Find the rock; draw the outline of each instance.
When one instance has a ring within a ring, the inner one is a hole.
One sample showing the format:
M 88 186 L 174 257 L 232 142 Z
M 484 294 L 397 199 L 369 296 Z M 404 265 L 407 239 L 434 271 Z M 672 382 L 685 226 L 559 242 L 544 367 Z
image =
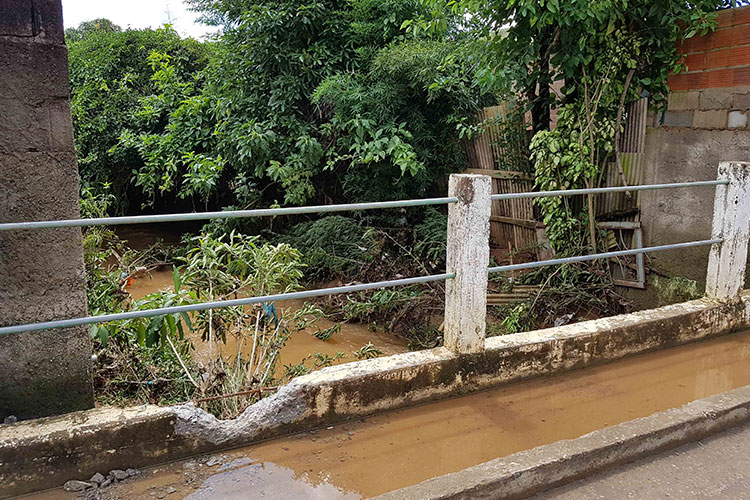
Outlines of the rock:
M 105 482 L 106 478 L 100 473 L 97 472 L 97 473 L 93 475 L 89 481 L 98 484 L 96 485 L 100 485 Z
M 167 493 L 170 494 L 175 493 L 177 491 L 176 488 L 170 486 L 167 490 Z
M 134 477 L 140 475 L 142 472 L 138 469 L 134 469 L 130 468 L 125 471 L 128 475 L 130 477 Z
M 117 469 L 115 470 L 110 471 L 109 475 L 111 475 L 115 480 L 120 481 L 121 481 L 128 478 L 129 477 L 127 472 L 122 470 Z
M 112 484 L 113 481 L 114 480 L 108 477 L 107 479 L 100 484 L 100 488 L 105 488 Z
M 211 467 L 222 464 L 225 459 L 225 457 L 221 456 L 219 457 L 212 457 L 206 462 L 206 466 Z
M 86 490 L 95 487 L 95 484 L 83 481 L 75 480 L 68 480 L 63 486 L 63 490 L 70 492 L 78 492 Z
M 3 421 L 3 424 L 9 424 L 16 423 L 18 420 L 16 416 L 12 415 L 5 417 Z

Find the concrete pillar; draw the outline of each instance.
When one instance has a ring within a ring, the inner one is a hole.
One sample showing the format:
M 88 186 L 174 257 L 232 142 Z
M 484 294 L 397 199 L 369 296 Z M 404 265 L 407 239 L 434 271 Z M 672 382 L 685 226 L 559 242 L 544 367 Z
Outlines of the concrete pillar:
M 0 0 L 0 222 L 73 218 L 79 217 L 79 182 L 70 111 L 67 49 L 64 45 L 61 0 Z M 31 231 L 0 232 L 0 326 L 83 316 L 87 314 L 81 235 L 80 229 L 46 229 Z M 0 420 L 12 414 L 22 419 L 75 411 L 93 407 L 91 345 L 87 327 L 0 336 Z
M 449 196 L 458 198 L 458 202 L 449 205 L 447 243 L 447 273 L 455 273 L 455 278 L 447 280 L 444 331 L 445 347 L 457 353 L 474 353 L 483 351 L 486 332 L 486 318 L 489 253 L 489 233 L 491 206 L 491 178 L 484 175 L 452 174 L 449 181 Z
M 750 162 L 721 162 L 718 171 L 718 179 L 725 179 L 731 182 L 727 185 L 716 186 L 712 232 L 712 239 L 724 238 L 723 242 L 712 246 L 709 257 L 706 285 L 706 295 L 711 298 L 725 299 L 737 296 L 744 285 L 748 248 L 750 237 Z

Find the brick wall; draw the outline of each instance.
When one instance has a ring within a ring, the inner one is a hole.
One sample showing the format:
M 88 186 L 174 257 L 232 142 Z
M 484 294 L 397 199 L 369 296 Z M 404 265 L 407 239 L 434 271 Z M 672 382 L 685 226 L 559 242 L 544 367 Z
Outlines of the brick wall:
M 692 37 L 680 47 L 688 71 L 669 77 L 668 81 L 671 91 L 667 110 L 664 114 L 654 117 L 653 126 L 693 128 L 697 129 L 742 130 L 750 129 L 750 7 L 722 10 L 718 15 L 718 26 L 716 31 L 705 36 Z
M 750 86 L 750 6 L 722 11 L 718 14 L 716 31 L 705 36 L 697 36 L 685 41 L 680 50 L 684 55 L 683 59 L 687 66 L 687 71 L 669 77 L 668 83 L 672 91 L 680 91 L 743 86 Z

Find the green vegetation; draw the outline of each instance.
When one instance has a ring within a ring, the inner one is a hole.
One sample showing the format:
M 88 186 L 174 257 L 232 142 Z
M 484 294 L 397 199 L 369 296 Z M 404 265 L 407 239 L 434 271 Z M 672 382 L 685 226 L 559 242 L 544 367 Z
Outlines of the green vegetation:
M 509 102 L 518 101 L 530 114 L 534 135 L 530 154 L 537 186 L 542 190 L 593 187 L 601 185 L 603 168 L 610 161 L 616 161 L 622 175 L 618 146 L 626 104 L 646 94 L 656 107 L 665 105 L 668 89 L 666 76 L 685 67 L 677 51 L 679 41 L 715 28 L 716 10 L 739 3 L 731 0 L 702 0 L 687 2 L 680 0 L 612 0 L 589 2 L 557 0 L 542 2 L 535 0 L 425 0 L 432 13 L 409 25 L 412 32 L 439 29 L 447 16 L 466 20 L 465 32 L 473 42 L 481 69 L 476 73 L 482 84 L 500 94 Z M 563 252 L 578 247 L 586 236 L 590 249 L 597 250 L 593 196 L 589 196 L 585 204 L 572 206 L 568 199 L 546 198 L 538 200 L 553 246 Z M 558 109 L 558 125 L 550 132 L 551 112 Z M 552 92 L 552 83 L 562 84 L 558 92 Z
M 357 202 L 445 195 L 448 174 L 467 169 L 466 143 L 489 125 L 501 129 L 498 147 L 507 152 L 497 168 L 529 172 L 541 190 L 600 186 L 607 163 L 620 164 L 618 147 L 625 106 L 646 93 L 657 107 L 665 103 L 667 74 L 682 69 L 676 50 L 677 41 L 712 29 L 716 10 L 728 4 L 722 0 L 677 1 L 389 0 L 189 0 L 207 22 L 221 27 L 220 34 L 205 42 L 181 38 L 169 26 L 156 30 L 125 30 L 102 18 L 68 30 L 73 118 L 83 188 L 81 209 L 84 216 Z M 130 251 L 110 229 L 90 228 L 83 233 L 89 305 L 94 315 L 297 290 L 304 286 L 375 281 L 441 272 L 445 267 L 446 214 L 443 207 L 320 216 L 216 221 L 190 233 L 176 250 L 157 245 L 142 252 Z M 97 357 L 96 391 L 101 401 L 165 403 L 193 399 L 218 416 L 231 417 L 287 379 L 338 362 L 345 354 L 311 353 L 303 362 L 279 368 L 279 352 L 292 334 L 306 328 L 325 311 L 336 323 L 313 334 L 323 342 L 338 334 L 342 321 L 355 321 L 405 336 L 413 349 L 441 346 L 442 283 L 332 297 L 290 313 L 267 304 L 120 322 L 92 327 Z M 517 283 L 536 284 L 540 290 L 521 303 L 491 310 L 488 335 L 506 334 L 624 311 L 628 304 L 617 295 L 606 263 L 568 265 L 513 277 Z M 561 256 L 595 251 L 600 244 L 594 221 L 595 199 L 543 198 L 537 202 L 555 251 Z M 173 287 L 133 301 L 124 287 L 129 277 L 163 265 L 173 266 Z M 508 103 L 508 116 L 477 123 L 477 110 L 498 103 Z M 680 282 L 661 287 L 673 296 L 694 296 L 692 288 Z M 382 354 L 371 342 L 353 353 L 365 360 Z M 494 276 L 493 288 L 508 289 L 508 277 Z M 550 131 L 551 110 L 557 110 L 557 126 Z M 529 131 L 523 120 L 526 113 L 532 118 Z
M 697 299 L 703 296 L 704 291 L 700 285 L 696 281 L 681 277 L 662 277 L 655 275 L 650 278 L 650 284 L 656 291 L 656 299 L 658 304 L 670 304 Z
M 108 22 L 99 20 L 66 32 L 69 51 L 71 92 L 71 107 L 80 172 L 83 184 L 98 192 L 101 186 L 107 185 L 118 201 L 107 209 L 110 213 L 121 212 L 127 208 L 126 201 L 133 197 L 138 202 L 142 198 L 134 188 L 134 172 L 141 160 L 135 152 L 118 147 L 121 136 L 147 134 L 164 128 L 163 118 L 159 116 L 158 107 L 149 117 L 141 108 L 143 101 L 156 101 L 162 84 L 155 79 L 153 65 L 158 57 L 169 57 L 176 77 L 182 80 L 194 80 L 207 63 L 210 46 L 190 39 L 181 39 L 172 29 L 148 30 L 122 30 Z
M 277 198 L 290 205 L 317 201 L 389 199 L 423 195 L 433 189 L 443 174 L 458 171 L 466 164 L 455 124 L 471 115 L 484 102 L 493 101 L 473 84 L 470 68 L 461 62 L 469 56 L 462 44 L 431 37 L 406 38 L 401 23 L 425 12 L 416 0 L 247 1 L 239 2 L 192 2 L 210 18 L 224 26 L 219 41 L 202 43 L 180 38 L 170 29 L 133 31 L 100 22 L 69 31 L 74 120 L 83 179 L 89 183 L 111 182 L 117 195 L 127 191 L 130 205 L 113 207 L 118 210 L 136 210 L 142 205 L 158 208 L 174 204 L 210 208 L 272 204 Z M 451 81 L 451 89 L 430 87 L 436 78 Z

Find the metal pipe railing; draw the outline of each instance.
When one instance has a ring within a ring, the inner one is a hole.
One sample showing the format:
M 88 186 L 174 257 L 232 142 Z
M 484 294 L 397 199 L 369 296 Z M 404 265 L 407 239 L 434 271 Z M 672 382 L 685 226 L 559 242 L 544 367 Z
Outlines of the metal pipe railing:
M 243 218 L 339 212 L 437 205 L 453 203 L 459 201 L 454 197 L 420 199 L 362 203 L 293 207 L 205 212 L 155 215 L 113 217 L 48 221 L 39 221 L 0 223 L 0 231 L 52 228 L 69 227 L 83 227 L 107 225 L 121 225 L 147 223 L 226 219 L 231 218 Z
M 594 194 L 636 191 L 668 189 L 678 188 L 711 186 L 724 185 L 729 184 L 729 180 L 711 180 L 707 181 L 697 181 L 678 183 L 626 186 L 620 186 L 597 188 L 544 191 L 517 193 L 495 194 L 491 196 L 491 200 L 495 201 L 502 200 L 528 198 L 537 198 L 559 196 L 570 196 L 588 194 Z
M 60 220 L 0 223 L 0 231 L 69 227 L 83 227 L 92 226 L 237 218 L 338 212 L 447 204 L 459 202 L 457 196 L 425 199 L 332 205 L 193 213 Z M 58 328 L 66 328 L 99 323 L 157 316 L 167 314 L 200 311 L 215 308 L 238 306 L 281 300 L 300 299 L 390 287 L 439 281 L 455 278 L 454 272 L 435 275 L 288 293 L 145 310 L 10 326 L 0 327 L 0 335 Z M 556 259 L 488 268 L 489 273 L 527 269 L 559 264 L 588 261 L 601 258 L 634 255 L 651 252 L 722 243 L 722 238 L 690 242 Z M 664 184 L 518 193 L 490 195 L 492 200 L 557 196 L 569 196 L 581 194 L 648 190 L 659 189 L 727 185 L 729 180 L 719 180 Z
M 455 196 L 435 198 L 347 204 L 241 210 L 152 215 L 59 220 L 53 221 L 37 221 L 0 223 L 0 231 L 37 229 L 67 227 L 85 227 L 107 225 L 121 225 L 147 223 L 226 219 L 231 218 L 244 218 L 353 211 L 450 204 L 459 201 Z M 569 196 L 593 193 L 622 192 L 691 187 L 714 186 L 727 184 L 728 180 L 713 180 L 678 183 L 628 186 L 517 193 L 497 194 L 490 196 L 493 201 L 524 198 L 535 198 L 557 196 Z
M 720 243 L 724 240 L 720 239 L 712 239 L 664 245 L 642 248 L 593 254 L 587 255 L 545 260 L 533 262 L 491 267 L 488 270 L 489 273 L 520 270 L 542 267 L 553 265 L 590 261 L 602 258 L 634 255 L 660 251 L 670 250 L 710 245 Z
M 455 277 L 453 273 L 451 273 L 400 279 L 370 283 L 304 291 L 210 302 L 145 310 L 134 311 L 36 323 L 4 327 L 0 327 L 0 335 L 58 328 L 67 328 L 92 324 L 157 316 L 171 314 L 200 311 L 210 309 L 246 305 L 283 300 L 303 299 L 352 292 L 406 285 L 442 281 Z

